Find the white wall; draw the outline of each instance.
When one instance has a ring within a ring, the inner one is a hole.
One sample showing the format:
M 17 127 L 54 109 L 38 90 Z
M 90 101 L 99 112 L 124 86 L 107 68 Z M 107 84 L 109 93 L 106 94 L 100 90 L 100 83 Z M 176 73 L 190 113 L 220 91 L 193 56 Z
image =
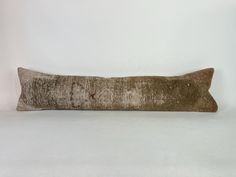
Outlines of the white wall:
M 236 99 L 235 91 L 236 87 L 235 71 L 236 63 L 236 0 L 110 0 L 0 0 L 0 101 L 0 110 L 14 110 L 20 93 L 20 89 L 16 71 L 17 66 L 21 66 L 45 72 L 61 74 L 71 74 L 113 76 L 140 75 L 176 75 L 207 67 L 214 67 L 216 70 L 211 90 L 221 109 L 226 109 L 234 107 Z

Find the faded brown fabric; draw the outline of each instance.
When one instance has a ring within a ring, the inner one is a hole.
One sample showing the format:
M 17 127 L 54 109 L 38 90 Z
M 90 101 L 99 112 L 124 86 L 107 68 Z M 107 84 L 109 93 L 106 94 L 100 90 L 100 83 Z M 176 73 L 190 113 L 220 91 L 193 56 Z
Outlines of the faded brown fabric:
M 21 111 L 46 110 L 56 109 L 57 110 L 65 109 L 70 110 L 132 110 L 155 111 L 189 111 L 212 112 L 217 112 L 217 105 L 215 101 L 208 91 L 211 85 L 212 76 L 214 72 L 214 68 L 209 68 L 180 76 L 171 77 L 155 76 L 142 76 L 120 77 L 113 77 L 109 78 L 92 76 L 68 76 L 47 74 L 22 68 L 18 68 L 18 73 L 21 85 L 21 93 L 16 110 Z

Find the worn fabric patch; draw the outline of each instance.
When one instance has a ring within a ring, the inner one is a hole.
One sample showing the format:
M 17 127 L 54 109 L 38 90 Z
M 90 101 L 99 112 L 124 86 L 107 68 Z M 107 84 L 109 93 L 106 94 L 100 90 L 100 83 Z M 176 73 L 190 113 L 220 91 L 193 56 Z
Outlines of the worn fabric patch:
M 81 76 L 57 75 L 47 74 L 26 69 L 19 67 L 18 71 L 21 87 L 21 93 L 16 110 L 21 111 L 48 110 L 132 110 L 155 111 L 186 111 L 209 112 L 217 112 L 217 105 L 215 101 L 208 91 L 211 85 L 212 76 L 214 72 L 214 68 L 208 68 L 191 73 L 179 76 L 168 77 L 160 76 L 142 76 L 120 77 L 113 77 Z

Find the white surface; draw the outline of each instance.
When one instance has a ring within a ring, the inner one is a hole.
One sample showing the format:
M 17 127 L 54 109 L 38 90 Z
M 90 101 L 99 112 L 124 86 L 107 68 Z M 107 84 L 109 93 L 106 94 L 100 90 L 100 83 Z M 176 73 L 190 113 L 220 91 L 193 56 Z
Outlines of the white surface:
M 0 125 L 0 177 L 6 177 L 96 177 L 100 176 L 119 177 L 146 177 L 229 177 L 235 177 L 236 173 L 236 131 L 235 126 L 236 122 L 234 109 L 213 114 L 211 113 L 175 113 L 153 112 L 90 111 L 54 111 L 32 112 L 1 112 Z
M 216 71 L 213 82 L 212 89 L 213 94 L 222 109 L 235 106 L 236 96 L 235 92 L 236 84 L 236 67 L 236 0 L 63 0 L 0 0 L 0 110 L 14 110 L 20 91 L 16 68 L 21 66 L 45 72 L 59 74 L 74 74 L 108 76 L 147 75 L 175 75 L 182 74 L 207 67 L 214 67 Z
M 236 67 L 236 0 L 115 0 L 0 0 L 0 111 L 0 167 L 0 177 L 96 177 L 217 177 L 236 177 L 236 114 L 235 109 Z M 18 66 L 56 74 L 71 74 L 109 76 L 148 75 L 175 75 L 182 74 L 207 67 L 215 67 L 215 71 L 211 91 L 219 105 L 219 112 L 215 114 L 199 113 L 128 112 L 52 111 L 18 113 L 14 111 L 20 92 L 20 87 L 16 71 Z

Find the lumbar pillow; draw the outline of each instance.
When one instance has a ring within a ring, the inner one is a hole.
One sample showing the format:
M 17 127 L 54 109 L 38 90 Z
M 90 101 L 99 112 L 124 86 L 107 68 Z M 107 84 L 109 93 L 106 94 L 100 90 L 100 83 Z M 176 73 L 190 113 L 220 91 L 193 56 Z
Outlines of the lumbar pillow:
M 142 76 L 120 77 L 112 77 L 108 78 L 104 77 L 88 76 L 73 76 L 55 75 L 47 74 L 26 69 L 20 67 L 18 69 L 18 73 L 21 85 L 21 93 L 16 110 L 21 111 L 46 110 L 54 109 L 59 110 L 65 109 L 70 110 L 134 110 L 157 111 L 189 111 L 212 112 L 217 112 L 217 105 L 215 101 L 208 91 L 210 87 L 214 69 L 210 68 L 179 76 L 168 77 L 158 76 Z

